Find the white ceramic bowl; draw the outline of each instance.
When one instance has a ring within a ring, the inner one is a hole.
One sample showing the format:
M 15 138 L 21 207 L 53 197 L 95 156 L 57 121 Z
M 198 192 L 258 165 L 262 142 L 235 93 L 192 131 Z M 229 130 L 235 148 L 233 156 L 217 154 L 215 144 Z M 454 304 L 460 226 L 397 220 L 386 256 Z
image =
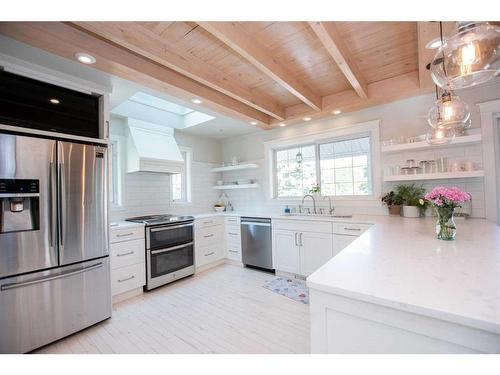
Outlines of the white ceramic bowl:
M 223 212 L 225 208 L 226 207 L 214 207 L 215 211 L 218 212 Z

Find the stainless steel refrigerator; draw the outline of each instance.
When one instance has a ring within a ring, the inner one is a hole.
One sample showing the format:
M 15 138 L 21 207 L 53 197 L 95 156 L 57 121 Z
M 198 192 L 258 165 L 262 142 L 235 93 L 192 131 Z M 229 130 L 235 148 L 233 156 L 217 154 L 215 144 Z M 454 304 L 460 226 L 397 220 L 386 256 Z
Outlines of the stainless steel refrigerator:
M 0 353 L 25 353 L 111 317 L 111 303 L 107 227 L 107 150 L 106 146 L 71 142 L 4 133 L 0 133 Z

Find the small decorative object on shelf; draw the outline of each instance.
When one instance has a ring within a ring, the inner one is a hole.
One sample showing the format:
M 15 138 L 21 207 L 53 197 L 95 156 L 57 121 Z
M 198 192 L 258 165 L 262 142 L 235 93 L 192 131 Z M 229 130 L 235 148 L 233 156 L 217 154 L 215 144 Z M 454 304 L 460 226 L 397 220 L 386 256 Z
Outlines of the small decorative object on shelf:
M 402 199 L 400 195 L 395 193 L 394 191 L 390 191 L 390 192 L 385 194 L 381 199 L 381 201 L 387 205 L 389 212 L 390 215 L 395 215 L 399 216 L 401 212 Z
M 425 195 L 425 199 L 433 205 L 437 213 L 436 233 L 438 239 L 449 241 L 454 240 L 456 235 L 456 226 L 454 220 L 454 212 L 456 208 L 461 207 L 462 204 L 471 200 L 470 194 L 469 194 L 456 187 L 443 187 L 436 187 L 430 192 Z

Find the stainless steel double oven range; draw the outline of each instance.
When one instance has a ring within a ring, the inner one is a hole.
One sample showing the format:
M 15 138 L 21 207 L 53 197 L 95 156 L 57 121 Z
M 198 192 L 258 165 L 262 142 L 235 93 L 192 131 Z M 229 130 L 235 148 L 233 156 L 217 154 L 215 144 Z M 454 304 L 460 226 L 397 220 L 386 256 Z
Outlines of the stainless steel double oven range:
M 145 289 L 150 290 L 187 276 L 194 274 L 194 243 L 193 228 L 194 218 L 189 216 L 157 215 L 128 218 L 128 221 L 145 223 L 146 253 L 146 284 Z
M 0 353 L 21 353 L 28 352 L 111 317 L 111 299 L 107 226 L 107 145 L 103 138 L 102 96 L 78 92 L 20 76 L 0 70 Z

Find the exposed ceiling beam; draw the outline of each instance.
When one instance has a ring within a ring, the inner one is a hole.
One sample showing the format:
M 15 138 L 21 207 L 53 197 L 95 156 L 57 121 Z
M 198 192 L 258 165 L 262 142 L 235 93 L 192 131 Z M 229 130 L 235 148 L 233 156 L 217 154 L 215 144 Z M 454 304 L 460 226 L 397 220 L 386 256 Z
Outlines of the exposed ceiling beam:
M 418 52 L 419 81 L 422 88 L 429 88 L 434 86 L 434 83 L 431 77 L 430 71 L 427 69 L 427 65 L 432 61 L 438 50 L 436 49 L 430 49 L 425 46 L 431 41 L 440 38 L 440 31 L 439 22 L 417 22 Z M 443 22 L 443 36 L 445 37 L 453 34 L 456 29 L 456 24 L 453 22 Z
M 172 69 L 215 90 L 219 91 L 249 106 L 261 111 L 278 120 L 283 120 L 285 115 L 284 109 L 270 96 L 256 94 L 216 68 L 208 65 L 200 59 L 192 55 L 183 54 L 178 48 L 170 43 L 164 38 L 134 22 L 75 22 L 74 24 L 85 30 L 111 41 Z
M 357 65 L 353 59 L 334 23 L 332 22 L 309 22 L 310 26 L 321 42 L 347 79 L 360 98 L 366 99 L 368 97 L 367 90 L 367 84 L 360 71 Z
M 368 84 L 367 87 L 368 99 L 361 99 L 353 89 L 347 90 L 323 97 L 323 110 L 319 112 L 313 112 L 304 104 L 299 104 L 286 108 L 287 119 L 285 123 L 288 125 L 300 124 L 304 122 L 303 117 L 308 116 L 315 120 L 332 116 L 334 110 L 340 110 L 344 113 L 355 111 L 374 106 L 384 104 L 414 96 L 431 93 L 433 88 L 421 88 L 419 83 L 418 70 L 405 74 Z M 281 122 L 277 121 L 271 121 L 271 127 L 277 127 Z
M 210 33 L 246 59 L 252 64 L 311 108 L 318 111 L 321 110 L 321 97 L 315 94 L 306 86 L 300 82 L 283 66 L 272 56 L 271 52 L 251 38 L 242 27 L 235 22 L 198 22 L 198 24 Z
M 69 59 L 74 60 L 75 53 L 84 51 L 95 56 L 98 61 L 91 67 L 156 90 L 161 91 L 187 101 L 195 97 L 203 98 L 203 106 L 225 115 L 245 121 L 258 121 L 260 127 L 266 129 L 271 117 L 222 93 L 204 85 L 181 74 L 124 48 L 92 36 L 67 24 L 58 22 L 1 22 L 0 27 L 0 33 L 33 46 Z

